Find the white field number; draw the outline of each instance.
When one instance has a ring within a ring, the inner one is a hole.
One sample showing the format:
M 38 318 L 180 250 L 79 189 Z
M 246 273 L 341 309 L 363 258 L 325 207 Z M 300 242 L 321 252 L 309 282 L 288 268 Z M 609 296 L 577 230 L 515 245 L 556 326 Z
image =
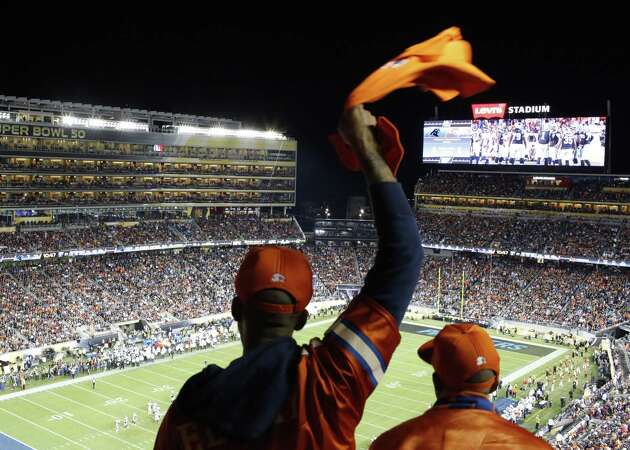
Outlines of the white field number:
M 50 421 L 57 421 L 65 419 L 63 418 L 73 417 L 73 414 L 69 412 L 64 411 L 64 412 L 50 416 L 51 417 L 47 420 Z
M 165 384 L 166 385 L 162 385 L 156 386 L 153 388 L 153 392 L 160 392 L 169 391 L 173 391 L 173 387 Z
M 120 397 L 116 397 L 108 400 L 104 403 L 106 407 L 107 406 L 110 406 L 118 404 L 125 403 L 129 400 L 128 399 Z
M 423 377 L 430 375 L 430 373 L 429 372 L 425 370 L 420 370 L 422 371 L 418 371 L 414 373 L 413 372 L 413 376 L 420 378 Z

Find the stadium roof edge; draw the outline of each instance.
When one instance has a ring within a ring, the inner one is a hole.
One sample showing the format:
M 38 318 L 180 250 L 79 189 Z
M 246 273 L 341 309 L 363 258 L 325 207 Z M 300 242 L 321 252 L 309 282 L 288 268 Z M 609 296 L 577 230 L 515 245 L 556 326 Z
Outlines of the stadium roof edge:
M 224 127 L 238 129 L 242 128 L 242 122 L 233 119 L 168 112 L 164 112 L 134 108 L 125 108 L 114 106 L 95 105 L 72 102 L 64 102 L 57 100 L 53 100 L 0 95 L 0 110 L 15 110 L 48 113 L 57 113 L 63 115 L 74 115 L 94 117 L 110 114 L 113 118 L 121 120 L 132 118 L 138 120 L 142 120 L 151 125 L 153 120 L 172 121 L 176 119 L 189 121 L 186 125 L 204 127 L 216 126 L 218 122 Z

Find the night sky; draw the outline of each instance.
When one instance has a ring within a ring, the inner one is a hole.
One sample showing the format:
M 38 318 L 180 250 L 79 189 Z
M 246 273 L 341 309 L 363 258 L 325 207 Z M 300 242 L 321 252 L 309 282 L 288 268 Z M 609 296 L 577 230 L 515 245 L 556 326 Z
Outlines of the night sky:
M 581 21 L 544 19 L 545 26 L 528 21 L 528 25 L 515 27 L 511 20 L 480 23 L 464 20 L 440 20 L 399 27 L 399 32 L 369 26 L 369 33 L 334 23 L 290 29 L 290 20 L 283 26 L 272 25 L 258 26 L 215 25 L 174 20 L 168 27 L 151 21 L 118 20 L 104 25 L 91 22 L 49 26 L 45 18 L 11 25 L 25 40 L 17 40 L 24 49 L 35 45 L 38 51 L 3 51 L 0 94 L 223 117 L 241 120 L 247 127 L 274 128 L 299 140 L 298 183 L 298 202 L 343 198 L 364 193 L 361 175 L 344 172 L 325 136 L 335 130 L 338 114 L 346 96 L 365 76 L 410 45 L 431 37 L 450 25 L 460 25 L 464 38 L 472 42 L 474 63 L 497 81 L 496 87 L 471 101 L 507 101 L 514 104 L 549 104 L 558 115 L 605 115 L 605 99 L 613 100 L 613 173 L 630 173 L 630 160 L 625 133 L 629 119 L 624 103 L 626 85 L 630 78 L 628 45 L 618 29 L 582 15 Z M 427 169 L 420 164 L 421 122 L 432 117 L 437 100 L 430 94 L 411 89 L 398 92 L 369 108 L 388 117 L 399 127 L 407 152 L 399 177 L 410 194 L 417 177 Z M 456 100 L 439 106 L 441 118 L 470 118 L 470 100 Z M 15 32 L 4 27 L 5 36 Z

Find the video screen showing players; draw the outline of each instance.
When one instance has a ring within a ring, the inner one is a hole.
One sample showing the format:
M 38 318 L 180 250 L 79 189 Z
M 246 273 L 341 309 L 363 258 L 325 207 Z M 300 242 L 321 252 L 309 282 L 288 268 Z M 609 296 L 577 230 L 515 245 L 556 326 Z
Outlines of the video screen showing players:
M 489 165 L 534 166 L 605 167 L 606 117 L 577 117 L 572 118 L 481 119 L 470 121 L 432 121 L 424 123 L 423 144 L 423 163 Z

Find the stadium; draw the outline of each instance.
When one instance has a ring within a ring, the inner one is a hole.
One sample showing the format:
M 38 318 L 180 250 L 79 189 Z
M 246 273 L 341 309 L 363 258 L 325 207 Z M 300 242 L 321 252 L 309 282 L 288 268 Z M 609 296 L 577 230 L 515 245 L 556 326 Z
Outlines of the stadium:
M 134 108 L 0 95 L 0 449 L 152 449 L 162 420 L 186 380 L 213 363 L 225 367 L 242 354 L 238 328 L 231 311 L 236 272 L 251 246 L 284 245 L 304 252 L 312 267 L 313 296 L 308 324 L 294 335 L 300 345 L 323 335 L 360 291 L 377 254 L 379 236 L 368 196 L 332 195 L 319 202 L 305 201 L 300 178 L 312 180 L 324 192 L 336 175 L 313 175 L 301 142 L 287 133 L 272 131 L 230 118 Z M 418 359 L 417 348 L 437 335 L 446 324 L 474 321 L 490 334 L 501 359 L 501 382 L 491 397 L 498 414 L 559 448 L 628 448 L 630 436 L 630 176 L 615 170 L 609 105 L 558 112 L 552 107 L 484 107 L 493 117 L 475 118 L 474 97 L 463 109 L 443 112 L 443 118 L 424 117 L 415 144 L 422 153 L 404 156 L 423 171 L 403 169 L 425 259 L 400 329 L 402 340 L 375 392 L 370 396 L 355 434 L 357 449 L 366 449 L 383 432 L 431 408 L 436 400 L 431 367 Z M 326 164 L 341 166 L 330 151 Z

